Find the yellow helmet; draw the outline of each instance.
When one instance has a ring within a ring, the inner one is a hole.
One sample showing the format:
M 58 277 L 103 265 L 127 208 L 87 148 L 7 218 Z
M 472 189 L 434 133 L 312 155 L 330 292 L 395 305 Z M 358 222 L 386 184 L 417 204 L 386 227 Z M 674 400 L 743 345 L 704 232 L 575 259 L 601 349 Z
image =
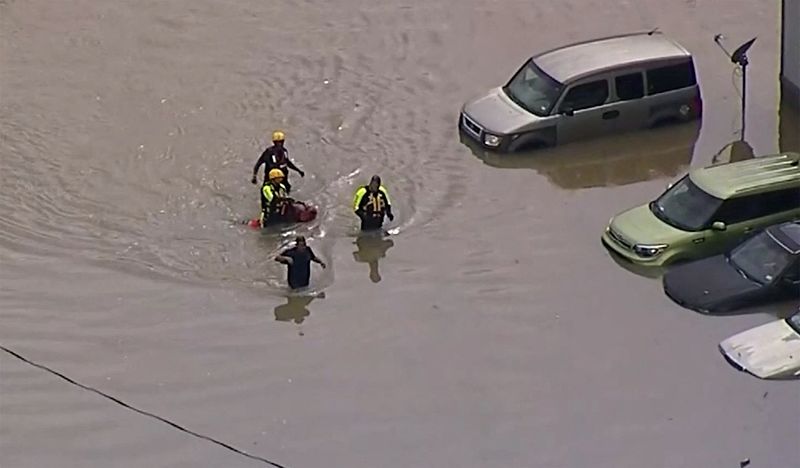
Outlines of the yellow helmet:
M 272 141 L 275 142 L 279 141 L 283 141 L 285 140 L 285 136 L 283 132 L 279 130 L 277 130 L 272 133 Z
M 273 168 L 275 169 L 270 170 L 268 175 L 270 180 L 280 179 L 284 178 L 284 174 L 280 169 L 276 168 Z

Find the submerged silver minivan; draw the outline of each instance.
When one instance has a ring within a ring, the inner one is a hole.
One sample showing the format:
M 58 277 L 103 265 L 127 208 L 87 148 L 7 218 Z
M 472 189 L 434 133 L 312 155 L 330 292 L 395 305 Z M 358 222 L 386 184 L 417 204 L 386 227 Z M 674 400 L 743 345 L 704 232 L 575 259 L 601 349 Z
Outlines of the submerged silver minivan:
M 486 148 L 498 151 L 511 152 L 558 145 L 572 141 L 583 140 L 608 134 L 653 127 L 662 124 L 700 119 L 702 111 L 702 100 L 692 55 L 682 46 L 658 31 L 609 37 L 578 43 L 541 53 L 530 58 L 504 86 L 496 88 L 464 105 L 459 120 L 459 129 Z

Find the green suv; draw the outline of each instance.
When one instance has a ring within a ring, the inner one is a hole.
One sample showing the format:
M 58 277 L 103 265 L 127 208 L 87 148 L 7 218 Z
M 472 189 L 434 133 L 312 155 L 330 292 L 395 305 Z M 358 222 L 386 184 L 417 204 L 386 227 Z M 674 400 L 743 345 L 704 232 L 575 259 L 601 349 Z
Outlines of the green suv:
M 720 253 L 749 233 L 769 225 L 800 218 L 800 153 L 782 153 L 736 162 L 693 169 L 654 201 L 625 211 L 612 218 L 601 239 L 606 248 L 633 263 L 645 266 L 662 266 L 680 261 L 690 260 Z

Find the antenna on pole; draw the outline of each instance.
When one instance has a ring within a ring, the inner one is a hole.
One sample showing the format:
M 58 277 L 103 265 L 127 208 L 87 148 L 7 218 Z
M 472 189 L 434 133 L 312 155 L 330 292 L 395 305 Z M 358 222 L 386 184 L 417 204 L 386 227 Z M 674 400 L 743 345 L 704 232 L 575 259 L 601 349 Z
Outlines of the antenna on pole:
M 714 35 L 714 42 L 719 46 L 732 62 L 742 69 L 742 84 L 741 107 L 741 126 L 740 141 L 744 141 L 745 133 L 746 114 L 747 68 L 749 61 L 747 53 L 757 39 L 755 37 L 739 46 L 733 53 L 729 53 L 727 49 L 723 46 L 722 41 L 726 38 L 721 34 Z

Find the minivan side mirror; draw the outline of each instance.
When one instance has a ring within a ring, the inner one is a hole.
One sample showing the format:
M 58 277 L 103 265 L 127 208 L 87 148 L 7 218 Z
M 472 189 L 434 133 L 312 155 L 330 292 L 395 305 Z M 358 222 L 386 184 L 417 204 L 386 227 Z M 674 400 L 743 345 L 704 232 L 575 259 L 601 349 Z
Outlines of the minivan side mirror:
M 712 224 L 712 230 L 719 231 L 724 231 L 728 228 L 727 227 L 725 223 L 720 221 L 717 221 Z
M 573 108 L 569 106 L 566 106 L 561 109 L 561 111 L 562 113 L 567 116 L 573 116 L 574 114 L 574 110 Z

